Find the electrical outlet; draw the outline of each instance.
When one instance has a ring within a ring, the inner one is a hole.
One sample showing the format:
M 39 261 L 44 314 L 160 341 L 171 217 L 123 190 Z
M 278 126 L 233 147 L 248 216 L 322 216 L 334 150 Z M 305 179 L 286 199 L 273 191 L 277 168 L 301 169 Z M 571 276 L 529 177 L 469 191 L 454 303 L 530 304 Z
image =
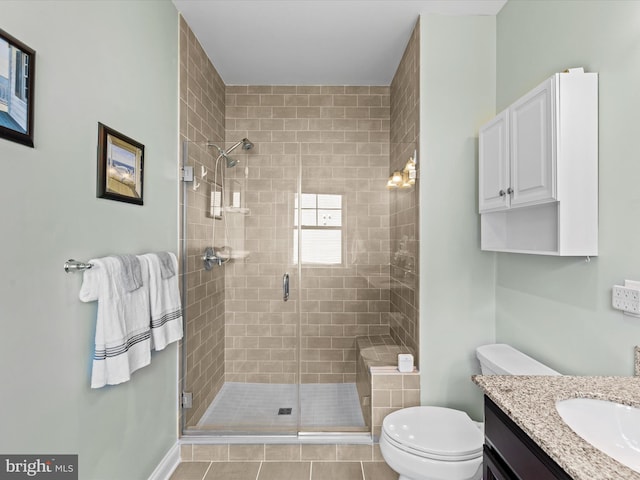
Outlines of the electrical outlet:
M 640 317 L 640 289 L 637 282 L 625 281 L 625 286 L 614 285 L 612 291 L 612 305 L 614 309 L 622 310 L 625 314 Z M 636 288 L 633 288 L 629 285 L 632 285 Z

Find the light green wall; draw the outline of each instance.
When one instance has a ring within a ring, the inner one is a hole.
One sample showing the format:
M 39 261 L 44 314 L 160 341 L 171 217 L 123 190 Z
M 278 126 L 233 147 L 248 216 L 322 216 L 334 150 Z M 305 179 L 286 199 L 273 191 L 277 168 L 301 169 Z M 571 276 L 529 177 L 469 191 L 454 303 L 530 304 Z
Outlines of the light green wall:
M 495 115 L 495 17 L 423 16 L 421 20 L 420 87 L 421 110 L 420 157 L 420 344 L 421 404 L 446 406 L 465 410 L 477 419 L 481 418 L 482 394 L 470 379 L 471 375 L 479 372 L 474 350 L 477 346 L 494 341 L 494 276 L 495 254 L 480 252 L 479 223 L 477 212 L 477 133 L 480 126 Z
M 640 123 L 640 1 L 526 1 L 510 0 L 497 17 L 497 108 L 501 110 L 553 73 L 572 67 L 584 66 L 587 71 L 599 72 L 599 256 L 587 264 L 584 258 L 560 258 L 505 254 L 497 254 L 496 321 L 497 340 L 511 344 L 566 374 L 630 375 L 632 371 L 633 346 L 640 343 L 640 319 L 628 317 L 611 308 L 611 287 L 628 279 L 640 280 L 640 215 L 634 207 L 640 207 L 640 144 L 637 139 Z
M 2 400 L 0 453 L 78 453 L 81 480 L 146 479 L 177 439 L 177 349 L 175 344 L 152 356 L 152 364 L 136 372 L 128 383 L 91 391 L 90 372 L 97 305 L 81 303 L 78 297 L 82 274 L 65 274 L 61 266 L 68 257 L 83 260 L 106 255 L 177 249 L 177 183 L 178 15 L 170 1 L 3 1 L 0 7 L 1 28 L 36 50 L 35 123 L 35 150 L 0 139 L 0 160 L 3 182 L 0 190 L 1 262 L 0 289 L 0 396 Z M 97 125 L 99 121 L 145 144 L 144 207 L 96 198 L 96 159 Z

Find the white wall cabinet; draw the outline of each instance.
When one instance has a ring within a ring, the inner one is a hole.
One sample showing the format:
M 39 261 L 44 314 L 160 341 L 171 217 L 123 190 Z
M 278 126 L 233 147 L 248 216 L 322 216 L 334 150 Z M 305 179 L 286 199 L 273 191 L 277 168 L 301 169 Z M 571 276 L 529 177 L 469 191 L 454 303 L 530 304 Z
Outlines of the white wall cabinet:
M 479 134 L 479 209 L 481 216 L 481 246 L 483 250 L 553 255 L 596 256 L 598 246 L 598 74 L 575 71 L 570 73 L 555 74 L 518 100 L 481 128 Z

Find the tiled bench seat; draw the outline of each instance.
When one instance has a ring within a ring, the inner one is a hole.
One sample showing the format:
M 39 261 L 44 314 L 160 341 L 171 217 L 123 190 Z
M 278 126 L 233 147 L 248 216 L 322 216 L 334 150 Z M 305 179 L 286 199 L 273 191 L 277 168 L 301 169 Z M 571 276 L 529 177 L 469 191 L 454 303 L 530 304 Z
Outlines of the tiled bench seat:
M 356 384 L 365 423 L 369 426 L 375 439 L 379 437 L 382 421 L 387 414 L 399 409 L 420 404 L 420 384 L 419 373 L 417 369 L 410 373 L 400 373 L 397 369 L 397 354 L 406 353 L 415 354 L 409 347 L 398 345 L 389 334 L 386 335 L 364 336 L 356 337 Z

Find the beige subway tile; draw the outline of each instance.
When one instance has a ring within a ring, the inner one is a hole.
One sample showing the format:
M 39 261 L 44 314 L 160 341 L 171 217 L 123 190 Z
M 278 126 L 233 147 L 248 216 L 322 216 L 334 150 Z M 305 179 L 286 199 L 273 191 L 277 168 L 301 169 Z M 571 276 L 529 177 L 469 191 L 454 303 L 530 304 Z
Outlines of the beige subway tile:
M 295 119 L 285 119 L 284 124 L 285 130 L 290 131 L 298 131 L 305 130 L 309 129 L 309 120 L 302 118 Z
M 311 473 L 311 462 L 271 462 L 269 463 L 263 463 L 257 480 L 272 480 L 276 479 L 299 480 L 309 480 Z
M 420 406 L 420 390 L 403 390 L 403 407 Z
M 276 85 L 272 86 L 272 93 L 275 94 L 295 94 L 297 90 L 296 86 L 294 85 Z
M 188 462 L 184 463 L 180 463 L 170 478 L 178 480 L 201 480 L 209 468 L 210 464 L 209 462 Z
M 297 94 L 320 94 L 321 92 L 321 87 L 319 86 L 297 86 Z
M 345 118 L 346 116 L 345 111 L 346 113 L 345 107 L 321 107 L 321 118 L 328 119 L 336 119 Z
M 284 102 L 285 106 L 297 107 L 298 106 L 309 106 L 309 95 L 289 94 L 284 94 Z
M 193 444 L 193 461 L 229 461 L 229 445 L 225 444 L 219 445 L 199 445 Z
M 336 445 L 314 445 L 303 444 L 301 447 L 301 460 L 304 461 L 308 460 L 315 461 L 336 461 L 337 458 L 336 453 Z
M 371 390 L 371 405 L 374 407 L 392 407 L 391 398 L 391 390 Z
M 396 389 L 402 389 L 402 374 L 391 374 L 387 375 L 383 374 L 373 374 L 372 377 L 372 389 L 389 389 L 387 390 Z
M 381 453 L 379 443 L 375 443 L 373 446 L 373 461 L 375 462 L 379 462 L 384 461 L 384 458 Z
M 403 375 L 403 388 L 406 389 L 415 389 L 419 390 L 420 388 L 420 375 L 417 373 L 413 374 L 407 374 Z
M 229 85 L 227 86 L 226 87 L 226 93 L 229 94 L 247 94 L 247 86 L 245 85 Z
M 372 407 L 372 422 L 374 426 L 382 425 L 384 418 L 389 414 L 399 409 L 395 408 L 388 407 L 390 408 L 380 407 Z
M 391 405 L 389 406 L 396 408 L 401 408 L 407 406 L 404 402 L 404 395 L 405 391 L 401 390 L 392 390 L 390 391 L 391 395 Z
M 185 462 L 189 462 L 193 461 L 193 445 L 189 444 L 185 444 L 180 446 L 180 457 L 181 461 Z
M 309 106 L 333 106 L 333 95 L 323 94 L 325 95 L 309 95 Z
M 354 461 L 371 462 L 373 457 L 373 445 L 337 445 L 337 461 Z
M 273 111 L 272 107 L 268 106 L 253 106 L 249 107 L 246 107 L 246 115 L 242 118 L 257 119 L 268 119 L 272 117 Z
M 252 94 L 271 94 L 273 91 L 273 86 L 254 86 L 251 85 L 247 86 L 247 93 Z
M 334 480 L 338 479 L 361 480 L 362 478 L 362 470 L 360 462 L 337 462 L 333 463 L 327 462 L 322 462 L 318 463 L 314 463 L 311 480 Z
M 392 469 L 383 461 L 376 461 L 372 462 L 364 463 L 361 465 L 363 466 L 364 478 L 366 480 L 398 480 L 399 474 Z
M 260 106 L 284 106 L 284 95 L 268 94 L 270 95 L 260 95 Z
M 370 94 L 370 91 L 372 87 L 368 86 L 349 86 L 345 87 L 345 94 L 365 95 Z
M 358 105 L 358 99 L 357 95 L 334 95 L 334 106 L 350 107 L 354 107 Z
M 297 109 L 297 117 L 300 118 L 320 118 L 320 107 L 296 107 Z
M 370 115 L 369 107 L 345 107 L 345 118 L 350 119 L 369 119 Z
M 370 86 L 370 92 L 368 92 L 372 95 L 381 95 L 385 97 L 389 98 L 390 92 L 390 87 L 388 86 Z M 414 87 L 416 88 L 419 86 L 417 85 Z
M 380 107 L 382 104 L 381 95 L 358 95 L 358 107 Z
M 229 446 L 229 460 L 232 461 L 236 460 L 255 461 L 263 461 L 264 457 L 265 445 L 261 444 L 253 445 L 231 444 Z
M 297 116 L 297 111 L 296 107 L 290 106 L 274 106 L 272 111 L 273 115 L 273 118 L 278 119 L 295 119 Z
M 301 445 L 279 445 L 267 444 L 265 447 L 265 461 L 301 461 Z
M 234 95 L 235 101 L 235 106 L 256 106 L 260 105 L 260 95 L 250 95 Z M 229 106 L 229 104 L 226 105 Z
M 204 480 L 232 479 L 235 480 L 256 480 L 260 467 L 260 461 L 242 461 L 238 462 L 234 461 L 226 462 L 213 462 Z

